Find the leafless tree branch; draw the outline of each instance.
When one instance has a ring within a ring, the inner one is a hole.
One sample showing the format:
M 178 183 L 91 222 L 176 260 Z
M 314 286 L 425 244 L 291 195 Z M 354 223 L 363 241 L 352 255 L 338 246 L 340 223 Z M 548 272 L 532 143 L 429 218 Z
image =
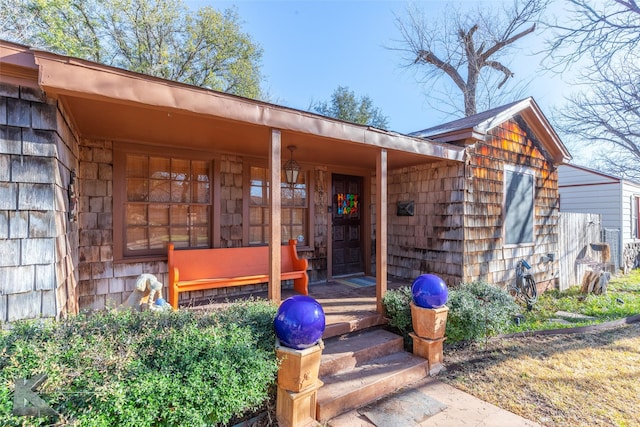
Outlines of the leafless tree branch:
M 491 84 L 490 90 L 482 93 L 502 90 L 510 78 L 514 76 L 504 59 L 519 40 L 536 30 L 536 23 L 551 0 L 514 0 L 511 6 L 496 14 L 488 8 L 470 11 L 451 10 L 443 17 L 438 17 L 435 21 L 427 18 L 423 11 L 416 8 L 408 8 L 404 17 L 396 16 L 396 23 L 401 35 L 400 48 L 396 49 L 405 54 L 406 65 L 415 69 L 419 67 L 423 83 L 432 82 L 444 75 L 454 84 L 462 98 L 464 106 L 464 115 L 468 116 L 477 113 L 477 103 L 478 85 Z M 483 74 L 491 74 L 496 70 L 501 78 L 485 78 Z

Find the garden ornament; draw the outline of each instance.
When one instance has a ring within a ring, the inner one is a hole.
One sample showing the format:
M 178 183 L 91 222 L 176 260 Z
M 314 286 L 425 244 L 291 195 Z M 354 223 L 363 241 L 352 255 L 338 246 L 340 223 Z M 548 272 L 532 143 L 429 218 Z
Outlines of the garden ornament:
M 133 308 L 139 310 L 145 308 L 156 311 L 170 309 L 170 305 L 166 302 L 162 296 L 162 290 L 163 284 L 157 280 L 156 276 L 144 273 L 138 276 L 135 288 L 125 303 L 122 304 L 121 308 Z

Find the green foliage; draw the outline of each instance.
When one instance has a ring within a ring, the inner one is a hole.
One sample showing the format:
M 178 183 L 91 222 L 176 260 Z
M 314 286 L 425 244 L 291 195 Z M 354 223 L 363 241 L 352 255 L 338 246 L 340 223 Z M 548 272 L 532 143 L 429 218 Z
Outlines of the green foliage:
M 383 297 L 382 302 L 386 315 L 389 319 L 389 326 L 398 330 L 402 333 L 405 344 L 405 348 L 410 349 L 413 342 L 408 334 L 413 331 L 410 304 L 412 297 L 411 287 L 405 286 L 400 288 L 387 291 Z
M 449 299 L 447 303 L 449 310 L 446 330 L 446 334 L 449 341 L 460 341 L 477 340 L 506 331 L 513 321 L 513 317 L 519 312 L 519 308 L 511 296 L 504 289 L 482 282 L 475 282 L 466 284 L 462 284 L 458 287 L 449 291 Z
M 373 102 L 368 96 L 356 97 L 355 93 L 347 87 L 339 86 L 332 94 L 330 103 L 326 102 L 318 102 L 312 105 L 311 109 L 320 114 L 350 122 L 385 129 L 388 125 L 388 118 L 384 116 L 379 108 L 373 106 Z
M 507 292 L 497 287 L 481 282 L 474 282 L 467 284 L 462 284 L 457 288 L 449 290 L 449 298 L 447 304 L 449 309 L 447 321 L 446 334 L 449 342 L 477 340 L 506 331 L 513 320 L 513 316 L 519 312 L 519 307 Z M 411 340 L 408 334 L 413 331 L 410 306 L 412 298 L 411 288 L 407 286 L 393 290 L 389 290 L 385 295 L 382 302 L 391 327 L 398 329 L 403 335 L 405 339 L 405 347 L 410 348 Z
M 402 331 L 412 332 L 412 323 L 410 305 L 412 298 L 411 288 L 407 286 L 392 290 L 388 290 L 383 297 L 382 301 L 385 312 L 389 319 L 389 325 Z
M 226 310 L 222 311 L 218 314 L 219 322 L 226 324 L 234 324 L 250 329 L 256 345 L 260 348 L 266 351 L 273 350 L 275 343 L 275 335 L 273 327 L 273 321 L 276 316 L 278 307 L 275 303 L 262 302 L 251 299 L 247 299 L 228 306 Z
M 62 422 L 80 426 L 147 425 L 175 426 L 180 425 L 200 426 L 226 424 L 234 417 L 258 408 L 267 400 L 277 372 L 272 323 L 277 309 L 272 303 L 248 301 L 218 312 L 209 313 L 186 311 L 164 313 L 146 312 L 102 312 L 92 315 L 82 315 L 57 323 L 18 322 L 13 329 L 0 334 L 0 382 L 7 387 L 0 387 L 0 425 L 23 425 L 25 418 L 11 415 L 13 382 L 15 378 L 28 378 L 39 373 L 47 373 L 48 379 L 39 390 L 39 394 L 61 417 Z M 28 419 L 29 425 L 50 425 L 55 420 L 42 417 Z
M 206 6 L 192 12 L 181 0 L 115 0 L 111 1 L 87 0 L 0 0 L 0 32 L 6 39 L 19 34 L 19 42 L 65 54 L 163 78 L 252 98 L 260 98 L 260 64 L 263 50 L 248 35 L 242 32 L 238 15 L 234 8 L 221 12 Z

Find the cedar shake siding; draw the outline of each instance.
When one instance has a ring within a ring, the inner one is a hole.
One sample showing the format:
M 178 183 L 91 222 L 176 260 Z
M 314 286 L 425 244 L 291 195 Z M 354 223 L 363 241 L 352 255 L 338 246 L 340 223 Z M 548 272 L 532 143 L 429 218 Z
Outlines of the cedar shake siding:
M 388 211 L 389 219 L 388 236 L 388 273 L 399 278 L 413 280 L 421 274 L 430 273 L 439 275 L 450 286 L 459 284 L 463 277 L 464 221 L 464 165 L 442 162 L 434 164 L 407 168 L 390 173 L 388 185 L 389 202 Z M 414 201 L 414 216 L 397 216 L 397 203 Z
M 78 160 L 77 137 L 61 105 L 37 88 L 0 83 L 0 281 L 2 288 L 0 295 L 0 321 L 11 321 L 28 318 L 49 317 L 58 318 L 78 312 L 77 295 L 77 274 L 74 267 L 78 261 L 78 225 L 69 215 L 69 185 L 71 181 L 71 172 L 77 170 Z
M 519 259 L 524 258 L 534 267 L 535 279 L 540 287 L 555 287 L 557 278 L 558 228 L 559 199 L 557 195 L 558 179 L 557 172 L 541 145 L 524 121 L 516 117 L 490 130 L 485 141 L 478 141 L 468 149 L 469 157 L 465 196 L 464 229 L 464 281 L 479 280 L 505 287 L 515 279 L 514 267 Z M 534 172 L 534 243 L 527 245 L 507 245 L 504 241 L 504 171 L 506 165 L 524 167 Z M 550 253 L 556 254 L 554 262 L 543 262 L 542 258 Z

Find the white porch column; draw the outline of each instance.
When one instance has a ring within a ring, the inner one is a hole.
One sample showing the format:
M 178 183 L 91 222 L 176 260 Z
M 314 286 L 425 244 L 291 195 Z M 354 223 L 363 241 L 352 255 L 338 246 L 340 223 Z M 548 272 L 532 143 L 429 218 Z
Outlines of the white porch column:
M 281 192 L 281 131 L 272 128 L 269 157 L 269 167 L 270 175 L 269 179 L 270 219 L 269 259 L 270 263 L 268 293 L 268 299 L 278 304 L 281 300 Z
M 387 290 L 387 213 L 388 209 L 387 204 L 387 151 L 383 149 L 379 153 L 376 162 L 376 289 L 377 311 L 383 313 L 382 299 Z

